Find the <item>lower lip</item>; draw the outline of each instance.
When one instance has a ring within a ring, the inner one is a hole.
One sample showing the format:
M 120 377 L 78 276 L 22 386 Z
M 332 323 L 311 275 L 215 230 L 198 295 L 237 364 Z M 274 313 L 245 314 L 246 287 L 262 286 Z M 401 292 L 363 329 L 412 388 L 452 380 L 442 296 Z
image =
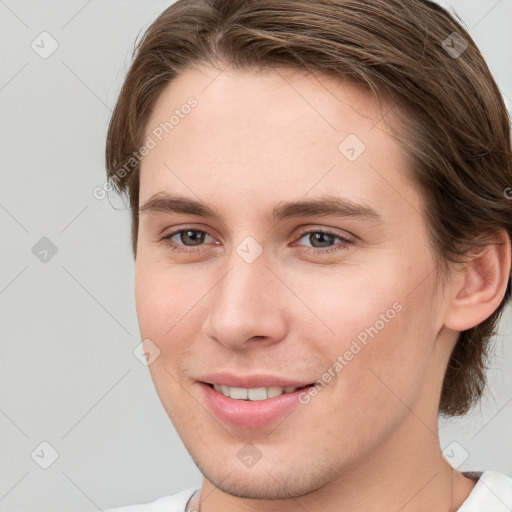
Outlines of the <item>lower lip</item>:
M 257 401 L 232 399 L 215 390 L 207 384 L 199 382 L 207 404 L 216 417 L 223 422 L 236 427 L 257 429 L 265 427 L 284 417 L 292 411 L 299 403 L 299 395 L 309 388 L 301 388 L 291 393 L 285 393 L 279 396 Z

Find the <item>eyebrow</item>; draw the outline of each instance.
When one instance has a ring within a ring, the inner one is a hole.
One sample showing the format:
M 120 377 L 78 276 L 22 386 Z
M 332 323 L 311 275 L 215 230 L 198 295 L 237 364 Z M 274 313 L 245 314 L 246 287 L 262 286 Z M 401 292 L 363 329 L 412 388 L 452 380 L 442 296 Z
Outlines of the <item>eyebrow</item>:
M 354 217 L 376 221 L 382 221 L 381 215 L 371 206 L 360 204 L 344 198 L 328 195 L 315 199 L 285 202 L 281 202 L 273 209 L 272 216 L 273 220 L 280 220 L 288 218 L 318 216 Z M 202 217 L 222 220 L 222 215 L 215 209 L 202 202 L 193 199 L 161 192 L 150 197 L 139 210 L 139 214 L 162 213 L 175 213 L 196 215 Z

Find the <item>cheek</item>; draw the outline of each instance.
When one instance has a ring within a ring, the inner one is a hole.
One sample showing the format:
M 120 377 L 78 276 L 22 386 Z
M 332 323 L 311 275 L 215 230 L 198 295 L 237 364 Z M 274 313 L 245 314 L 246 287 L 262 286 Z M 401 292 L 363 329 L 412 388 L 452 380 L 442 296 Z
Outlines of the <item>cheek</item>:
M 336 335 L 333 345 L 325 351 L 329 356 L 326 368 L 336 375 L 331 382 L 332 400 L 325 400 L 326 406 L 334 401 L 338 404 L 335 413 L 351 433 L 359 432 L 360 438 L 375 436 L 374 425 L 376 414 L 380 419 L 380 424 L 391 432 L 414 405 L 420 395 L 431 356 L 435 335 L 430 308 L 426 307 L 426 296 L 432 292 L 431 283 L 426 282 L 411 294 L 415 277 L 394 273 L 394 279 L 389 279 L 389 275 L 375 275 L 373 279 L 352 283 L 351 293 L 335 292 L 334 288 L 329 291 L 333 300 L 330 306 L 330 316 Z M 326 380 L 330 377 L 324 374 Z
M 141 338 L 150 340 L 158 347 L 159 355 L 148 367 L 156 390 L 172 421 L 179 418 L 182 413 L 183 390 L 180 384 L 184 379 L 180 363 L 190 355 L 190 345 L 191 333 L 186 330 L 189 326 L 195 309 L 190 307 L 200 300 L 200 291 L 186 283 L 180 273 L 169 268 L 162 262 L 155 261 L 146 253 L 141 250 L 137 257 L 135 273 L 135 293 L 137 314 Z
M 145 254 L 141 252 L 141 256 L 137 258 L 135 277 L 135 293 L 137 314 L 141 338 L 150 340 L 158 347 L 159 355 L 148 367 L 157 391 L 171 418 L 178 414 L 183 403 L 187 401 L 180 383 L 188 381 L 190 377 L 187 373 L 189 360 L 196 362 L 201 352 L 193 347 L 198 346 L 193 343 L 202 339 L 201 331 L 206 313 L 205 306 L 205 294 L 214 284 L 206 282 L 208 276 L 196 271 L 187 272 L 183 267 L 172 268 L 167 262 L 156 260 L 149 254 Z
M 356 385 L 351 386 L 350 395 L 363 399 L 364 389 L 371 394 L 386 389 L 386 384 L 393 390 L 399 389 L 414 393 L 422 381 L 436 336 L 434 313 L 428 305 L 433 289 L 433 278 L 425 279 L 418 272 L 398 263 L 385 269 L 375 267 L 367 272 L 347 271 L 333 279 L 325 276 L 304 282 L 297 287 L 297 295 L 307 298 L 307 304 L 310 311 L 306 311 L 308 322 L 307 329 L 302 334 L 307 335 L 312 356 L 323 362 L 326 370 L 331 369 L 331 373 L 345 376 L 340 381 L 349 380 Z
M 135 276 L 135 295 L 138 320 L 142 336 L 161 341 L 175 338 L 174 332 L 177 326 L 181 327 L 187 323 L 187 312 L 192 310 L 194 304 L 198 306 L 203 292 L 197 286 L 197 279 L 192 279 L 184 272 L 172 269 L 164 262 L 155 261 L 150 257 L 143 254 L 137 257 Z

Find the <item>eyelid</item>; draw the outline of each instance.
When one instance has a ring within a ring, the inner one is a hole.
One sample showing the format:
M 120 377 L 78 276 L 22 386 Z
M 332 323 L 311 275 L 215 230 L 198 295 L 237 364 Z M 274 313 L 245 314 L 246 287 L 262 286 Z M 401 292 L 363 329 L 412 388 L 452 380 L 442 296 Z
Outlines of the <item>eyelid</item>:
M 338 237 L 347 241 L 355 242 L 358 238 L 356 236 L 344 230 L 343 229 L 341 233 L 334 228 L 330 228 L 318 226 L 309 226 L 299 231 L 299 233 L 295 236 L 295 240 L 302 238 L 305 234 L 312 233 L 320 232 L 326 234 Z
M 170 230 L 164 229 L 159 236 L 159 239 L 167 239 L 173 237 L 181 232 L 189 230 L 192 231 L 197 231 L 202 232 L 213 238 L 218 238 L 210 233 L 211 229 L 210 227 L 205 227 L 192 224 L 189 225 L 185 224 L 185 225 L 174 227 Z
M 303 247 L 304 252 L 312 253 L 315 255 L 325 255 L 340 250 L 347 249 L 346 245 L 353 245 L 356 241 L 357 237 L 345 231 L 342 233 L 337 232 L 334 228 L 329 228 L 318 226 L 309 226 L 302 228 L 295 236 L 291 247 L 296 246 Z M 215 239 L 207 230 L 195 225 L 185 225 L 174 228 L 170 233 L 161 236 L 159 240 L 169 244 L 173 250 L 185 253 L 194 253 L 203 250 L 202 247 L 207 245 L 206 243 L 189 246 L 170 240 L 175 236 L 188 230 L 200 232 Z M 312 233 L 320 233 L 339 238 L 341 242 L 327 248 L 317 248 L 296 243 L 306 235 Z M 215 245 L 219 245 L 216 241 Z
M 334 230 L 336 228 L 328 228 L 320 226 L 313 226 L 309 225 L 309 226 L 303 228 L 294 236 L 295 240 L 302 237 L 306 234 L 313 232 L 321 232 L 346 239 L 354 240 L 358 238 L 354 235 L 344 230 L 340 233 Z M 204 232 L 206 234 L 213 237 L 206 229 L 196 225 L 190 224 L 192 225 L 185 225 L 176 227 L 171 231 L 166 234 L 165 229 L 160 237 L 161 239 L 170 238 L 179 233 L 188 230 Z

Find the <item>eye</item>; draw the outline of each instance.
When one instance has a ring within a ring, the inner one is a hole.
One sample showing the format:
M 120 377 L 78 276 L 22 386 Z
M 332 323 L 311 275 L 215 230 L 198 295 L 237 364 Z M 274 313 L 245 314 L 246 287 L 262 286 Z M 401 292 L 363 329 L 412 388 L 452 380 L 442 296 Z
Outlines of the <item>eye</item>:
M 302 232 L 294 245 L 300 246 L 307 252 L 314 254 L 326 254 L 341 250 L 347 250 L 348 246 L 354 244 L 354 240 L 346 236 L 323 229 L 321 230 L 310 230 Z M 192 227 L 186 227 L 169 234 L 161 239 L 170 246 L 173 251 L 188 253 L 198 252 L 205 243 L 208 242 L 207 238 L 214 240 L 209 234 L 202 230 L 196 229 Z M 297 243 L 303 239 L 311 245 Z
M 204 244 L 206 236 L 214 239 L 204 231 L 192 228 L 185 228 L 174 232 L 166 236 L 162 239 L 171 246 L 172 250 L 180 252 L 194 252 L 201 249 L 194 249 L 193 246 L 200 246 Z M 188 250 L 186 247 L 193 247 Z
M 346 250 L 348 246 L 354 243 L 354 240 L 348 237 L 326 230 L 309 230 L 301 233 L 298 241 L 299 241 L 304 239 L 312 245 L 308 246 L 304 246 L 307 252 L 310 252 L 316 254 L 325 254 L 334 252 L 340 250 Z M 336 240 L 341 241 L 337 245 L 335 245 Z

